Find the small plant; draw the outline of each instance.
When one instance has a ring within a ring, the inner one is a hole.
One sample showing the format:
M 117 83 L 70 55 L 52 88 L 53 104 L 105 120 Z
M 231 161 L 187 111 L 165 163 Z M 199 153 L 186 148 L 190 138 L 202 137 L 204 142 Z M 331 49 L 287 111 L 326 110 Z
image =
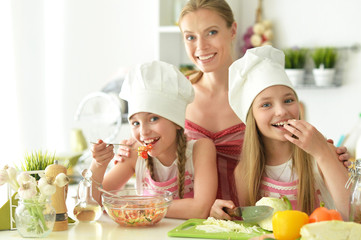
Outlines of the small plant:
M 303 48 L 290 48 L 284 50 L 285 58 L 285 68 L 288 69 L 303 69 L 305 66 L 308 50 L 309 49 Z
M 337 56 L 337 52 L 335 48 L 327 47 L 325 48 L 317 48 L 313 51 L 312 56 L 315 66 L 315 68 L 325 68 L 334 68 L 336 64 Z
M 47 151 L 44 153 L 40 150 L 25 154 L 23 162 L 21 163 L 21 167 L 23 171 L 27 171 L 44 170 L 49 165 L 53 164 L 55 159 L 55 153 L 52 155 L 47 152 Z M 31 176 L 34 176 L 38 181 L 40 178 L 37 173 Z

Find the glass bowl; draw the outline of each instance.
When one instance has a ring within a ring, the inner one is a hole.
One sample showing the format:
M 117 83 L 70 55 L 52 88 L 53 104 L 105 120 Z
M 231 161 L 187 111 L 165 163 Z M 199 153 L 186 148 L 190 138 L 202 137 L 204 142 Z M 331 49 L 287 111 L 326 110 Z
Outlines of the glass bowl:
M 138 194 L 136 189 L 127 189 L 123 190 L 109 191 L 112 194 L 102 193 L 102 203 L 108 215 L 117 223 L 122 226 L 131 226 L 133 227 L 154 225 L 163 219 L 166 214 L 167 210 L 173 199 L 172 197 L 172 193 L 168 191 L 161 191 L 144 189 L 142 194 Z

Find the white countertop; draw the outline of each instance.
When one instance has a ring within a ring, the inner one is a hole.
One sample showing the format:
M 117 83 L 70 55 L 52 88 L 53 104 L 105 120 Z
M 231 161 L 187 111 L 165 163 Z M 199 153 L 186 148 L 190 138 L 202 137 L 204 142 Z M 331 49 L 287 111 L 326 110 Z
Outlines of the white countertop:
M 58 231 L 50 233 L 49 236 L 43 239 L 80 240 L 97 240 L 116 239 L 133 240 L 131 239 L 144 240 L 183 239 L 181 238 L 168 237 L 167 233 L 184 222 L 184 220 L 165 218 L 155 225 L 148 227 L 123 227 L 114 222 L 107 214 L 103 213 L 99 220 L 95 222 L 77 222 L 68 225 L 68 230 L 62 231 Z M 76 198 L 75 200 L 77 185 L 70 185 L 66 202 L 69 216 L 74 220 L 73 210 L 76 203 Z M 0 239 L 23 239 L 16 230 L 9 231 L 9 230 L 0 231 Z
M 166 233 L 184 222 L 184 220 L 164 218 L 158 223 L 150 227 L 123 227 L 114 222 L 108 215 L 104 213 L 98 221 L 89 223 L 81 222 L 70 224 L 68 230 L 64 231 L 51 232 L 50 235 L 44 239 L 80 240 L 84 239 L 88 240 L 95 239 L 93 240 L 116 239 L 126 239 L 148 240 L 179 239 L 179 238 L 168 237 Z M 0 239 L 22 239 L 17 230 L 11 231 L 0 231 Z

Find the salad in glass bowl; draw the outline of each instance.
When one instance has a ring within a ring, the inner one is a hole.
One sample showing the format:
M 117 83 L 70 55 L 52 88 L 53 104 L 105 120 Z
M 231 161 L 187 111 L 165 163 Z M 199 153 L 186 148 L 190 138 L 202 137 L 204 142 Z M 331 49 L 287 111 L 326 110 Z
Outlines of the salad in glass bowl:
M 117 223 L 122 226 L 136 227 L 143 226 L 150 226 L 155 224 L 162 220 L 166 214 L 167 210 L 173 199 L 171 192 L 145 189 L 140 193 L 135 189 L 126 189 L 122 190 L 110 191 L 109 194 L 105 193 L 102 194 L 102 203 L 108 215 Z

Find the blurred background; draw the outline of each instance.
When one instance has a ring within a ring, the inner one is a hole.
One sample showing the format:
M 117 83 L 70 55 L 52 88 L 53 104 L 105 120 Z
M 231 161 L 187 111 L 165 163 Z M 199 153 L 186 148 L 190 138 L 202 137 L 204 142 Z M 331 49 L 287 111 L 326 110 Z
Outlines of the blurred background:
M 24 152 L 36 149 L 45 149 L 59 153 L 72 152 L 71 137 L 75 129 L 84 128 L 88 120 L 79 121 L 75 118 L 84 99 L 99 91 L 110 93 L 111 98 L 103 97 L 104 103 L 96 103 L 98 108 L 104 109 L 108 100 L 119 107 L 115 112 L 111 107 L 103 112 L 104 116 L 113 113 L 110 121 L 101 126 L 89 124 L 88 129 L 95 131 L 94 138 L 112 134 L 113 129 L 118 132 L 112 138 L 114 142 L 129 136 L 129 127 L 124 122 L 120 125 L 116 122 L 119 117 L 117 110 L 121 109 L 121 117 L 126 111 L 126 106 L 116 99 L 120 84 L 128 69 L 135 64 L 158 59 L 179 65 L 190 64 L 185 54 L 181 35 L 174 24 L 183 1 L 174 0 L 51 0 L 1 0 L 0 5 L 0 102 L 1 106 L 0 129 L 1 164 L 16 162 L 23 158 Z M 273 45 L 278 48 L 332 46 L 342 49 L 340 85 L 331 87 L 298 87 L 298 94 L 305 107 L 306 118 L 326 136 L 337 142 L 343 134 L 348 133 L 356 122 L 361 111 L 361 53 L 350 47 L 361 43 L 361 34 L 359 30 L 361 2 L 357 0 L 351 0 L 340 2 L 336 0 L 263 0 L 262 17 L 272 22 L 274 36 Z M 235 45 L 235 56 L 240 57 L 244 34 L 249 26 L 255 23 L 258 0 L 227 0 L 234 12 L 238 27 L 238 35 Z M 167 51 L 170 46 L 175 52 Z

